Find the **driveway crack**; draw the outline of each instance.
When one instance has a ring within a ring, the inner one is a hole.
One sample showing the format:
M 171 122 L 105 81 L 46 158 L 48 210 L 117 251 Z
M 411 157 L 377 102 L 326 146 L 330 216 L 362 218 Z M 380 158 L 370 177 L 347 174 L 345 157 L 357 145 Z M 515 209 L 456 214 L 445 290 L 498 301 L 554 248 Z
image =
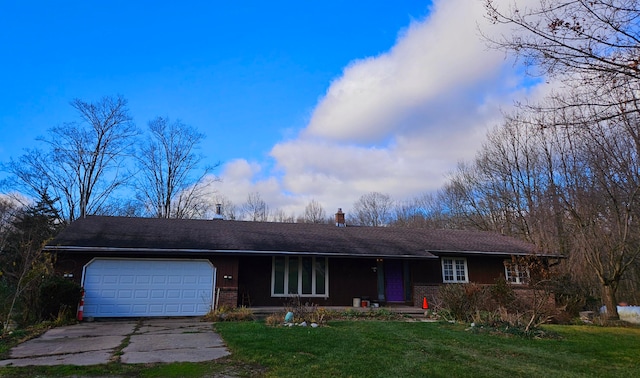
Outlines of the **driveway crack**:
M 136 323 L 131 333 L 127 334 L 118 347 L 116 347 L 110 359 L 110 362 L 114 362 L 119 363 L 121 359 L 121 357 L 124 353 L 123 351 L 130 343 L 131 336 L 135 334 L 142 327 L 143 323 L 143 319 L 139 319 Z

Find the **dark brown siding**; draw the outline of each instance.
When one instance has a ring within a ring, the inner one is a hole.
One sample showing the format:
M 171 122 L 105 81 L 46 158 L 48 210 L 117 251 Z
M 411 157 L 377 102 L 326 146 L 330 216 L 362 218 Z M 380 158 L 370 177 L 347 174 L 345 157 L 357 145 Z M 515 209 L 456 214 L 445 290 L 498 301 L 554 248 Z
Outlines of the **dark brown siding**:
M 251 306 L 278 306 L 283 305 L 283 298 L 271 298 L 271 276 L 272 258 L 267 256 L 254 256 L 250 257 L 241 257 L 239 261 L 239 301 L 238 305 Z
M 180 255 L 138 255 L 125 253 L 104 255 L 87 253 L 82 254 L 58 254 L 55 265 L 56 272 L 62 274 L 69 273 L 73 273 L 73 280 L 81 285 L 83 271 L 83 267 L 93 259 L 98 258 L 147 258 L 151 259 L 155 258 L 166 259 L 209 259 L 216 269 L 216 287 L 237 288 L 238 284 L 238 258 L 233 256 L 208 256 Z M 232 277 L 226 279 L 225 280 L 224 276 Z
M 442 283 L 442 277 L 441 264 L 439 259 L 429 259 L 431 260 L 415 261 L 411 261 L 409 262 L 411 270 L 414 283 Z
M 469 281 L 482 284 L 493 284 L 499 276 L 504 276 L 504 257 L 472 256 L 466 258 L 469 277 Z M 413 282 L 423 284 L 443 284 L 441 259 L 435 259 L 433 260 L 411 262 Z
M 302 301 L 323 306 L 348 306 L 352 305 L 354 297 L 367 297 L 372 300 L 377 299 L 377 274 L 372 268 L 376 266 L 376 259 L 329 259 L 329 298 L 302 297 Z M 282 297 L 271 297 L 271 281 L 272 257 L 241 257 L 240 262 L 240 294 L 239 305 L 243 305 L 242 300 L 243 296 L 250 298 L 250 306 L 284 306 L 288 300 Z
M 236 288 L 237 290 L 239 277 L 238 260 L 236 257 L 226 256 L 214 256 L 209 258 L 209 259 L 216 269 L 216 287 Z
M 504 257 L 484 257 L 467 257 L 467 266 L 469 274 L 469 281 L 472 282 L 482 284 L 494 284 L 499 277 L 504 275 Z
M 329 291 L 330 297 L 327 305 L 338 306 L 349 306 L 353 304 L 353 297 L 363 298 L 367 298 L 371 300 L 377 300 L 378 296 L 377 285 L 377 274 L 372 268 L 376 267 L 376 259 L 329 259 L 329 268 L 330 286 Z
M 56 273 L 63 274 L 73 274 L 73 281 L 80 285 L 81 283 L 83 268 L 93 257 L 91 255 L 81 254 L 83 255 L 75 254 L 57 254 L 55 258 L 55 263 L 54 265 Z

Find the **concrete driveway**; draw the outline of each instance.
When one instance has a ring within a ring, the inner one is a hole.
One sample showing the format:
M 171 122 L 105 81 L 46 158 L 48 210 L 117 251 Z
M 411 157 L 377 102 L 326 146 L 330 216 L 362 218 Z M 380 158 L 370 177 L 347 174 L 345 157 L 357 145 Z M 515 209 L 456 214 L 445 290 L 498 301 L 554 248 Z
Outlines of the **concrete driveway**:
M 10 353 L 10 359 L 0 361 L 0 366 L 59 365 L 92 365 L 118 361 L 122 363 L 193 362 L 211 361 L 230 354 L 219 335 L 214 332 L 210 322 L 202 322 L 200 318 L 147 318 L 136 319 L 84 322 L 79 324 L 51 329 L 41 336 L 23 343 L 13 348 Z

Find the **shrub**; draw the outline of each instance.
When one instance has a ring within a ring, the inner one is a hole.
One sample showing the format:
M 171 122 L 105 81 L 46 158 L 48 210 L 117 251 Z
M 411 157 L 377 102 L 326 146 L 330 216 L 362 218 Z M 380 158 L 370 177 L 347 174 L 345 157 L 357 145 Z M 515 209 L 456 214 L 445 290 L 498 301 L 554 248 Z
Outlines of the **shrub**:
M 278 312 L 279 313 L 275 313 L 268 315 L 265 319 L 265 324 L 268 326 L 274 327 L 283 324 L 285 315 L 284 313 Z
M 512 287 L 506 280 L 505 278 L 501 276 L 496 280 L 494 285 L 491 286 L 489 290 L 491 295 L 492 300 L 496 302 L 498 306 L 501 306 L 505 308 L 511 308 L 516 300 L 516 297 Z
M 298 322 L 306 321 L 311 322 L 311 314 L 317 310 L 318 306 L 314 304 L 306 302 L 303 303 L 299 296 L 293 296 L 288 298 L 284 305 L 285 312 L 292 312 L 294 315 L 294 319 Z
M 557 305 L 563 307 L 566 313 L 571 317 L 577 317 L 580 311 L 588 307 L 587 305 L 590 298 L 588 289 L 571 278 L 570 275 L 566 274 L 558 277 L 554 277 L 551 281 L 551 285 Z
M 346 319 L 369 320 L 399 320 L 403 318 L 403 316 L 388 309 L 384 308 L 370 308 L 367 310 L 358 310 L 353 308 L 349 308 L 342 312 L 340 317 Z
M 513 334 L 532 335 L 537 334 L 538 326 L 550 319 L 550 294 L 548 280 L 533 282 L 521 290 L 515 291 L 512 286 L 502 278 L 496 281 L 495 285 L 461 284 L 444 285 L 440 287 L 439 296 L 441 303 L 438 314 L 442 320 L 471 322 L 476 326 L 493 330 L 502 333 L 506 330 Z
M 81 288 L 77 283 L 59 276 L 51 276 L 45 280 L 40 288 L 40 313 L 42 318 L 46 320 L 52 320 L 56 319 L 60 321 L 67 318 L 73 318 L 75 310 L 81 298 Z
M 6 281 L 0 277 L 0 327 L 2 324 L 2 322 L 6 321 L 8 310 L 9 312 L 9 307 L 13 290 Z
M 491 296 L 487 288 L 477 284 L 470 283 L 468 284 L 449 284 L 440 286 L 438 296 L 441 302 L 440 306 L 447 310 L 447 314 L 452 320 L 472 322 L 479 312 L 493 309 L 496 306 L 491 306 Z
M 224 305 L 219 307 L 219 308 L 208 313 L 204 318 L 209 321 L 245 321 L 254 320 L 255 318 L 252 310 L 244 306 L 236 308 Z

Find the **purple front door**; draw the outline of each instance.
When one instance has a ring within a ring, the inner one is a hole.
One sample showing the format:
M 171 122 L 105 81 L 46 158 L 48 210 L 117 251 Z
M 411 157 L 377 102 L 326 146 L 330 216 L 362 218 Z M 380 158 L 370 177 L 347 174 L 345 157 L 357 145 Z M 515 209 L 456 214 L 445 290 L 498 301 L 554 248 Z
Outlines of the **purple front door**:
M 401 261 L 389 261 L 385 260 L 384 264 L 385 284 L 385 294 L 387 302 L 404 302 L 404 288 L 403 267 Z

